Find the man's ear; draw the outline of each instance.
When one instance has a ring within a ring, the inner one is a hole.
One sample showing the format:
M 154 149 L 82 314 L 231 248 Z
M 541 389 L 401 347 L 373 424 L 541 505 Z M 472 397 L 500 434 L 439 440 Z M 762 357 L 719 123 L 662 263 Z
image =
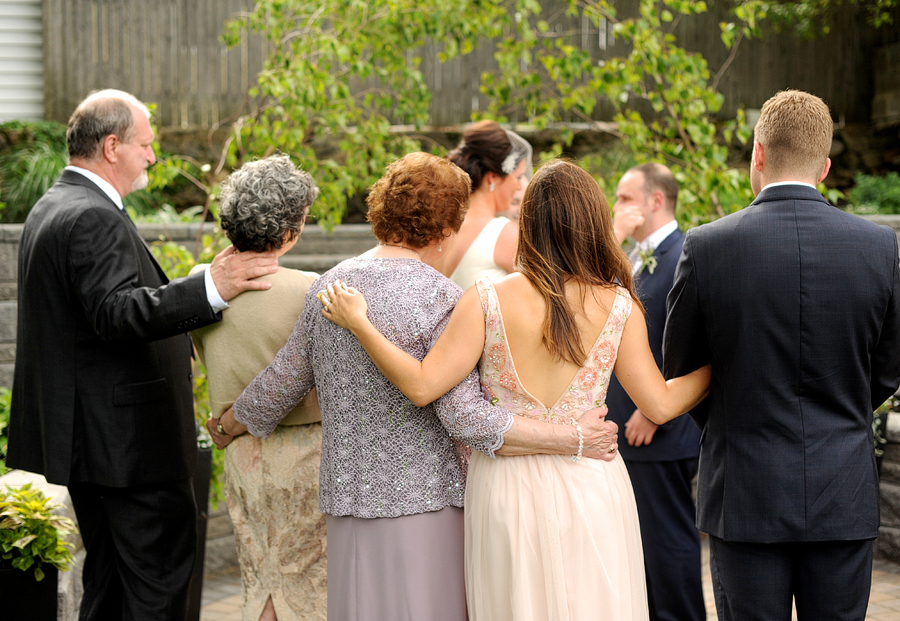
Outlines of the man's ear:
M 825 179 L 829 172 L 831 167 L 831 162 L 830 158 L 826 158 L 825 166 L 822 173 L 818 179 L 817 184 L 822 182 Z
M 755 140 L 754 143 L 752 158 L 752 162 L 757 171 L 761 171 L 764 165 L 765 156 L 764 152 L 764 148 L 762 144 Z
M 659 211 L 665 207 L 665 196 L 663 192 L 659 190 L 652 192 L 652 202 L 653 212 Z
M 102 154 L 103 158 L 112 163 L 117 161 L 117 150 L 119 143 L 118 137 L 114 134 L 110 134 L 104 138 L 102 145 Z

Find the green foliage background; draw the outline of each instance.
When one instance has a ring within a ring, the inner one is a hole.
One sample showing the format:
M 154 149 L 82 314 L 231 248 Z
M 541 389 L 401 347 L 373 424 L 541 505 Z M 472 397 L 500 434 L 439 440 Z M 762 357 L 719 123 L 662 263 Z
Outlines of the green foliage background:
M 552 32 L 538 0 L 259 0 L 252 10 L 226 23 L 221 40 L 235 47 L 252 33 L 268 42 L 270 53 L 248 97 L 247 113 L 234 120 L 215 162 L 200 162 L 184 155 L 159 154 L 159 164 L 151 169 L 151 187 L 126 197 L 126 207 L 136 220 L 170 222 L 216 217 L 218 183 L 242 163 L 281 150 L 314 176 L 321 192 L 310 214 L 327 229 L 341 222 L 349 197 L 362 195 L 392 160 L 424 146 L 413 134 L 427 122 L 431 99 L 421 67 L 420 49 L 429 41 L 442 44 L 441 62 L 472 52 L 475 45 L 492 40 L 497 68 L 481 75 L 481 88 L 492 104 L 482 116 L 506 122 L 514 111 L 524 111 L 530 129 L 554 126 L 572 115 L 589 121 L 596 106 L 605 100 L 615 112 L 617 148 L 581 159 L 609 196 L 626 168 L 649 160 L 668 164 L 680 183 L 679 220 L 687 228 L 739 210 L 753 199 L 746 169 L 732 166 L 728 150 L 746 144 L 751 134 L 741 110 L 734 119 L 719 118 L 723 100 L 704 57 L 681 48 L 672 31 L 678 17 L 707 11 L 706 2 L 682 0 L 639 0 L 635 15 L 619 16 L 615 2 L 604 0 L 565 0 L 567 14 L 598 26 L 603 19 L 630 52 L 600 62 Z M 21 221 L 35 200 L 49 187 L 65 164 L 64 127 L 55 123 L 0 123 L 0 134 L 15 134 L 16 149 L 0 152 L 0 221 Z M 835 6 L 864 5 L 874 25 L 887 24 L 899 0 L 731 0 L 734 20 L 721 24 L 721 41 L 732 53 L 747 38 L 762 36 L 763 25 L 794 29 L 805 37 L 829 31 L 829 13 Z M 186 275 L 196 262 L 208 262 L 226 243 L 216 230 L 200 238 L 193 251 L 170 242 L 153 243 L 153 251 L 171 279 Z M 166 192 L 177 191 L 189 183 L 206 197 L 202 204 L 181 213 L 166 205 Z M 199 364 L 194 375 L 198 422 L 201 427 L 209 412 L 204 369 Z M 569 149 L 574 133 L 563 126 L 557 141 L 542 156 L 548 159 Z M 215 451 L 213 497 L 221 498 L 221 452 Z M 409 134 L 392 131 L 392 123 L 406 123 L 414 129 Z M 3 400 L 9 397 L 0 393 L 0 434 L 4 425 Z M 893 196 L 893 190 L 881 190 L 881 196 Z
M 856 185 L 849 191 L 847 196 L 850 202 L 852 211 L 862 214 L 869 213 L 896 214 L 900 213 L 900 176 L 895 172 L 890 172 L 882 177 L 857 174 L 854 180 Z

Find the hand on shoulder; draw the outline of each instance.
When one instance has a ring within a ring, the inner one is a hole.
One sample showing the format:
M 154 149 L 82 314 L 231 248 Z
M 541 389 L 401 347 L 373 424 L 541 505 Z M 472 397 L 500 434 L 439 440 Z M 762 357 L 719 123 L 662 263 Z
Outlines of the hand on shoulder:
M 232 245 L 216 255 L 209 269 L 215 286 L 223 300 L 227 302 L 243 292 L 250 290 L 266 290 L 271 288 L 271 283 L 254 279 L 277 272 L 278 262 L 274 254 L 270 252 L 238 252 Z

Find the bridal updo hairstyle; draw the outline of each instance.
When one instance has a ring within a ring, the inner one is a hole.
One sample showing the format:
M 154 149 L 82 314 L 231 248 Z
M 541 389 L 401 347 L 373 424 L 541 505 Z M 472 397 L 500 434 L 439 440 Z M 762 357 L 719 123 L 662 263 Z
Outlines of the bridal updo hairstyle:
M 609 287 L 620 285 L 630 292 L 635 306 L 642 307 L 633 285 L 632 266 L 614 234 L 610 209 L 603 192 L 590 174 L 571 162 L 556 160 L 540 168 L 527 186 L 521 208 L 516 266 L 540 292 L 545 300 L 547 311 L 543 324 L 543 344 L 561 359 L 582 365 L 587 353 L 583 350 L 573 310 L 564 294 L 566 282 L 571 279 L 583 285 Z
M 222 230 L 238 251 L 275 251 L 298 236 L 310 208 L 319 192 L 311 176 L 295 166 L 287 155 L 273 155 L 263 159 L 246 163 L 223 181 L 220 198 L 220 217 Z
M 422 248 L 437 240 L 444 238 L 446 229 L 458 232 L 469 206 L 470 182 L 469 176 L 461 169 L 447 160 L 427 153 L 417 152 L 408 154 L 388 166 L 384 175 L 372 187 L 366 201 L 368 206 L 367 219 L 372 225 L 373 234 L 380 242 L 402 245 L 415 249 Z
M 465 171 L 471 179 L 471 187 L 473 191 L 478 188 L 487 172 L 492 172 L 502 177 L 512 173 L 523 159 L 527 162 L 527 173 L 530 178 L 532 149 L 529 143 L 513 132 L 505 130 L 494 121 L 486 120 L 472 124 L 464 133 L 462 140 L 456 148 L 449 152 L 447 158 Z

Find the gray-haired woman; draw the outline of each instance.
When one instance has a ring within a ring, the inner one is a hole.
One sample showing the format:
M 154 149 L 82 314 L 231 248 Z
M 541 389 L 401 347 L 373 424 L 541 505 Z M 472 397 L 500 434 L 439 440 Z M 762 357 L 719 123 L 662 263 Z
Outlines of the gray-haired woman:
M 315 389 L 285 417 L 265 441 L 246 433 L 233 438 L 222 433 L 218 419 L 259 372 L 269 364 L 290 335 L 303 308 L 306 293 L 317 274 L 278 267 L 278 273 L 264 277 L 273 284 L 270 290 L 250 292 L 233 299 L 221 322 L 192 332 L 195 344 L 208 372 L 211 415 L 207 426 L 220 448 L 228 444 L 225 455 L 225 494 L 236 537 L 243 587 L 243 621 L 326 619 L 326 590 L 325 517 L 318 511 L 319 473 L 322 435 L 321 420 Z M 223 230 L 239 251 L 271 251 L 280 257 L 298 242 L 309 208 L 319 192 L 310 176 L 296 168 L 287 155 L 278 155 L 245 164 L 222 184 L 220 217 Z

